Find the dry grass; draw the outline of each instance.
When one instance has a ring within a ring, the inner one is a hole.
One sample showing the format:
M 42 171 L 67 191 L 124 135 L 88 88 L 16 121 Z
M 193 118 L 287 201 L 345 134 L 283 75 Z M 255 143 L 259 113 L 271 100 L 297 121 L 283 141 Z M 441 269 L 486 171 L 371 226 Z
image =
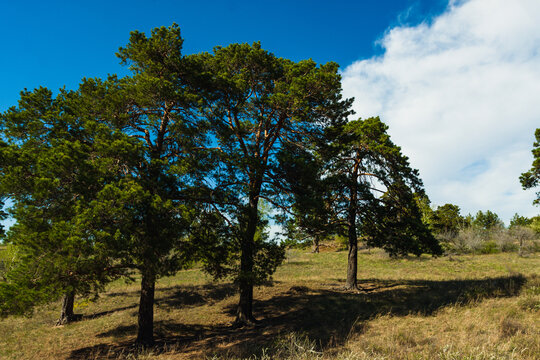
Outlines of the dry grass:
M 53 327 L 59 308 L 59 303 L 39 309 L 33 318 L 9 318 L 0 322 L 0 359 L 187 359 L 191 358 L 228 359 L 502 359 L 537 359 L 540 351 L 540 258 L 538 254 L 525 258 L 509 253 L 472 256 L 458 256 L 433 259 L 429 257 L 392 260 L 379 251 L 362 251 L 359 256 L 360 282 L 364 291 L 350 292 L 343 290 L 346 252 L 325 252 L 320 254 L 291 250 L 284 264 L 275 275 L 273 283 L 256 289 L 255 315 L 263 321 L 261 326 L 241 329 L 231 329 L 236 298 L 234 286 L 225 282 L 216 283 L 196 269 L 180 272 L 176 277 L 160 279 L 156 293 L 155 332 L 158 345 L 153 349 L 140 352 L 131 345 L 136 333 L 138 283 L 114 282 L 96 303 L 80 302 L 76 310 L 84 315 L 83 320 L 63 327 Z

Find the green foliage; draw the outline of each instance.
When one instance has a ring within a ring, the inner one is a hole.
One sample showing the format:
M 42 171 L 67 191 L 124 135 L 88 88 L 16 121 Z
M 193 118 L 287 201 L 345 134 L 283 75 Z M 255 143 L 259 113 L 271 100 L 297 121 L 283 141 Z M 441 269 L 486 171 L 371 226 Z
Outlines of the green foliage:
M 411 168 L 407 157 L 402 154 L 400 147 L 394 144 L 387 133 L 388 127 L 377 117 L 364 120 L 351 121 L 344 126 L 334 142 L 333 148 L 329 152 L 332 156 L 329 167 L 335 185 L 335 193 L 348 194 L 334 197 L 339 200 L 333 204 L 337 213 L 347 214 L 347 229 L 351 228 L 353 218 L 359 235 L 366 239 L 368 246 L 382 247 L 392 255 L 430 253 L 439 255 L 442 251 L 440 246 L 422 220 L 422 215 L 415 199 L 422 195 L 422 183 L 416 170 Z
M 496 242 L 492 241 L 486 241 L 484 242 L 483 242 L 481 248 L 480 246 L 479 252 L 482 254 L 492 254 L 500 252 Z
M 239 264 L 237 276 L 241 292 L 241 304 L 251 304 L 251 291 L 253 284 L 271 273 L 282 259 L 282 250 L 265 240 L 257 240 L 257 231 L 261 231 L 263 222 L 259 210 L 260 199 L 264 199 L 275 208 L 288 211 L 291 203 L 289 184 L 284 180 L 282 166 L 286 166 L 281 155 L 285 149 L 293 150 L 309 145 L 310 139 L 322 136 L 326 127 L 337 121 L 343 121 L 349 113 L 350 101 L 341 100 L 341 86 L 337 63 L 318 65 L 311 60 L 295 62 L 277 57 L 271 53 L 262 49 L 260 43 L 247 44 L 233 44 L 226 47 L 216 47 L 212 54 L 202 54 L 190 57 L 192 63 L 201 64 L 207 76 L 203 115 L 210 125 L 208 134 L 214 139 L 217 150 L 213 154 L 214 168 L 210 175 L 212 188 L 210 201 L 232 229 L 229 235 L 234 237 L 226 247 L 237 253 Z M 265 262 L 270 266 L 261 267 L 260 254 L 266 254 Z M 252 314 L 245 314 L 248 319 Z
M 473 222 L 474 218 L 469 212 L 464 218 L 464 228 L 468 228 L 473 226 Z
M 487 212 L 478 211 L 472 222 L 472 225 L 477 227 L 481 229 L 488 230 L 495 228 L 499 228 L 504 227 L 504 223 L 500 219 L 497 214 L 489 210 L 485 211 Z
M 433 230 L 431 225 L 433 221 L 434 215 L 434 211 L 431 206 L 431 201 L 426 194 L 419 195 L 418 193 L 414 195 L 414 198 L 421 215 L 422 222 L 432 230 Z
M 535 134 L 536 141 L 533 144 L 533 148 L 532 153 L 534 158 L 531 169 L 520 176 L 520 180 L 523 187 L 525 189 L 533 188 L 539 185 L 540 181 L 540 128 L 537 128 Z M 540 192 L 537 193 L 537 199 L 533 201 L 536 204 L 540 203 Z
M 451 204 L 447 204 L 438 207 L 434 212 L 433 218 L 431 223 L 433 230 L 437 233 L 449 233 L 455 236 L 460 229 L 464 227 L 464 223 L 465 221 L 460 214 L 460 208 L 456 205 Z
M 535 233 L 540 235 L 540 216 L 536 216 L 532 218 L 531 217 L 531 222 L 530 226 L 533 231 L 535 231 Z
M 26 286 L 27 284 L 0 282 L 0 317 L 5 317 L 9 315 L 15 315 L 30 316 L 33 312 L 35 306 L 39 304 L 45 303 L 51 300 L 51 294 L 56 293 L 48 288 L 41 288 L 39 290 Z
M 262 217 L 253 240 L 253 270 L 247 274 L 240 269 L 241 261 L 241 242 L 239 236 L 235 233 L 239 230 L 230 224 L 218 212 L 205 212 L 200 214 L 191 225 L 190 232 L 191 241 L 199 245 L 198 255 L 205 271 L 217 279 L 230 278 L 237 282 L 246 279 L 255 285 L 264 284 L 272 275 L 284 259 L 285 255 L 286 244 L 280 243 L 270 239 L 267 230 L 268 221 Z
M 12 268 L 16 265 L 19 260 L 19 255 L 17 249 L 17 247 L 12 244 L 8 244 L 6 245 L 0 245 L 0 279 L 6 282 L 6 274 L 9 273 Z
M 510 229 L 517 226 L 530 226 L 532 223 L 532 219 L 526 218 L 528 217 L 520 216 L 520 215 L 516 213 L 512 218 L 510 221 L 509 227 Z
M 456 243 L 458 249 L 462 247 L 462 243 L 461 239 L 457 239 L 460 233 L 470 225 L 470 221 L 460 215 L 460 209 L 457 205 L 451 204 L 446 204 L 442 206 L 438 206 L 434 211 L 429 205 L 429 202 L 423 201 L 420 198 L 417 202 L 422 210 L 422 222 L 428 226 L 430 230 L 440 242 L 445 252 L 452 252 L 456 251 Z
M 510 222 L 509 229 L 511 229 L 515 227 L 525 227 L 529 228 L 535 232 L 536 234 L 540 234 L 540 216 L 536 216 L 529 218 L 522 216 L 521 216 L 516 213 Z
M 316 248 L 321 240 L 331 234 L 339 232 L 339 225 L 336 220 L 332 218 L 332 192 L 327 190 L 332 187 L 332 179 L 324 176 L 324 167 L 321 159 L 317 154 L 302 148 L 284 147 L 279 155 L 281 165 L 280 169 L 294 197 L 291 208 L 292 216 L 286 219 L 286 233 L 288 241 L 303 244 L 313 243 Z
M 110 266 L 110 254 L 91 237 L 87 236 L 79 223 L 80 208 L 86 207 L 110 176 L 111 162 L 99 156 L 100 149 L 108 144 L 112 134 L 104 127 L 92 121 L 83 110 L 82 101 L 78 93 L 61 90 L 55 98 L 47 88 L 40 88 L 31 92 L 26 90 L 22 92 L 18 107 L 13 107 L 0 116 L 0 126 L 6 143 L 0 148 L 3 163 L 0 185 L 1 191 L 13 201 L 10 211 L 16 222 L 10 229 L 7 240 L 18 248 L 19 260 L 6 274 L 6 284 L 1 288 L 8 293 L 2 296 L 0 307 L 26 313 L 30 312 L 33 297 L 36 304 L 57 298 L 63 292 L 73 292 L 86 296 L 101 290 L 103 285 L 115 277 L 116 273 L 103 271 Z M 21 306 L 12 306 L 9 299 L 30 307 L 23 310 Z M 18 297 L 11 297 L 12 290 L 17 289 Z

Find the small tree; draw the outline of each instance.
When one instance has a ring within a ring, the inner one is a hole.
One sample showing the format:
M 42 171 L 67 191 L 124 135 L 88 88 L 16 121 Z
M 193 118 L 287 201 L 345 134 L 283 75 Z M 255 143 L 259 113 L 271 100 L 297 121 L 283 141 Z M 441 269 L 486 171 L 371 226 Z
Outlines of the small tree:
M 519 248 L 518 252 L 519 256 L 523 256 L 525 252 L 525 245 L 527 241 L 534 240 L 536 237 L 535 233 L 530 227 L 516 225 L 512 227 L 509 231 L 511 236 L 517 240 L 519 244 Z
M 515 227 L 520 226 L 524 227 L 529 226 L 532 224 L 532 219 L 526 218 L 528 217 L 520 216 L 517 212 L 512 218 L 510 221 L 509 228 L 510 229 L 514 228 Z
M 341 225 L 341 232 L 348 236 L 349 250 L 346 288 L 357 289 L 357 265 L 358 239 L 359 235 L 366 239 L 368 246 L 382 247 L 392 255 L 414 253 L 418 255 L 424 252 L 440 254 L 442 249 L 422 220 L 422 216 L 415 200 L 415 192 L 422 194 L 422 184 L 418 176 L 418 172 L 410 167 L 407 158 L 401 153 L 401 149 L 392 142 L 387 132 L 388 127 L 377 118 L 371 118 L 364 120 L 351 121 L 327 132 L 331 139 L 330 146 L 319 146 L 324 162 L 323 181 L 330 194 L 325 197 L 331 201 L 332 216 Z
M 464 219 L 460 214 L 460 210 L 459 206 L 452 204 L 447 204 L 438 207 L 434 212 L 434 216 L 432 222 L 432 227 L 435 232 L 440 234 L 442 233 L 451 234 L 454 238 L 462 227 L 463 229 Z
M 485 230 L 492 230 L 496 228 L 500 228 L 504 227 L 504 223 L 500 219 L 497 214 L 489 210 L 485 211 L 487 212 L 478 211 L 472 222 L 472 225 Z

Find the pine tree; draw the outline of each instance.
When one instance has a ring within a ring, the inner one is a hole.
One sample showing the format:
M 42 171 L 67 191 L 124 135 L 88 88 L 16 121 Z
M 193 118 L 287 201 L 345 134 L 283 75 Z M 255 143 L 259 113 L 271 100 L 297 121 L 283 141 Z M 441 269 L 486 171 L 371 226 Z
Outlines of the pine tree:
M 442 251 L 438 243 L 422 220 L 422 216 L 415 199 L 423 193 L 422 184 L 417 171 L 411 168 L 407 158 L 401 153 L 401 149 L 392 142 L 387 132 L 388 127 L 377 118 L 368 119 L 352 121 L 327 130 L 327 144 L 322 143 L 317 147 L 320 159 L 319 186 L 312 187 L 319 190 L 311 193 L 319 200 L 318 218 L 332 219 L 318 222 L 318 230 L 341 234 L 347 237 L 349 250 L 346 288 L 351 289 L 358 288 L 357 280 L 358 264 L 358 237 L 362 238 L 368 246 L 384 248 L 390 255 L 420 254 L 425 252 L 439 255 Z M 297 195 L 295 199 L 310 208 L 309 203 L 301 199 L 310 197 Z M 289 175 L 290 181 L 300 176 L 294 175 L 304 171 L 296 171 Z M 323 188 L 327 195 L 320 195 Z M 305 191 L 310 188 L 306 186 L 301 187 Z
M 278 153 L 285 145 L 300 147 L 308 144 L 311 137 L 319 135 L 325 127 L 337 121 L 342 121 L 349 113 L 350 101 L 342 101 L 340 78 L 337 64 L 331 63 L 319 66 L 311 60 L 296 62 L 280 58 L 262 49 L 259 43 L 251 44 L 236 44 L 216 48 L 212 54 L 204 54 L 199 56 L 211 77 L 205 115 L 211 125 L 211 136 L 219 150 L 216 157 L 216 166 L 212 179 L 216 193 L 226 194 L 213 203 L 234 230 L 234 245 L 230 247 L 239 255 L 240 266 L 236 276 L 240 293 L 236 321 L 238 325 L 248 324 L 256 321 L 253 315 L 253 287 L 264 272 L 274 270 L 273 266 L 261 268 L 257 259 L 261 259 L 263 263 L 274 264 L 283 258 L 283 251 L 269 243 L 255 240 L 261 228 L 259 205 L 262 198 L 278 209 L 288 207 L 281 175 Z
M 153 345 L 153 324 L 155 284 L 159 277 L 170 275 L 193 262 L 193 249 L 189 240 L 188 230 L 196 215 L 197 188 L 204 184 L 205 179 L 206 153 L 202 151 L 207 142 L 204 125 L 199 116 L 199 98 L 196 91 L 198 71 L 181 53 L 183 41 L 177 24 L 170 27 L 155 28 L 149 37 L 140 32 L 132 32 L 129 43 L 117 53 L 123 64 L 128 65 L 132 74 L 123 78 L 111 76 L 106 80 L 86 79 L 81 86 L 81 94 L 87 103 L 95 104 L 88 111 L 97 121 L 122 137 L 113 144 L 120 157 L 115 182 L 106 185 L 86 210 L 83 217 L 94 236 L 114 250 L 119 266 L 137 270 L 141 275 L 141 286 L 138 321 L 137 343 L 144 346 Z
M 111 255 L 85 231 L 79 220 L 81 212 L 95 197 L 105 183 L 110 180 L 111 159 L 104 159 L 97 155 L 111 140 L 113 136 L 107 129 L 81 115 L 80 98 L 77 93 L 61 90 L 56 97 L 47 88 L 40 88 L 33 91 L 23 91 L 18 106 L 11 108 L 0 116 L 0 125 L 6 144 L 2 146 L 0 155 L 4 161 L 0 180 L 3 193 L 13 202 L 10 211 L 16 222 L 11 228 L 7 240 L 15 246 L 19 255 L 19 261 L 6 275 L 7 282 L 1 284 L 0 307 L 3 315 L 30 313 L 35 305 L 64 296 L 64 304 L 58 323 L 63 324 L 74 320 L 73 306 L 75 295 L 89 296 L 101 290 L 106 283 L 120 275 L 120 272 L 105 270 L 111 267 Z

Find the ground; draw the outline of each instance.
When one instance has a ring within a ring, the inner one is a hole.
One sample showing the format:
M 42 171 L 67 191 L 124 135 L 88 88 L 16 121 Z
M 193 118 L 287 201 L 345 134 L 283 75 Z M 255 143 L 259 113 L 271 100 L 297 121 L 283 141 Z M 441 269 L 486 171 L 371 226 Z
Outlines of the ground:
M 205 359 L 281 358 L 287 359 L 539 359 L 540 349 L 540 253 L 522 259 L 514 253 L 392 259 L 380 251 L 362 250 L 359 255 L 359 278 L 362 289 L 354 292 L 343 290 L 346 268 L 347 252 L 331 250 L 316 254 L 301 250 L 289 250 L 285 262 L 277 271 L 272 282 L 255 289 L 255 316 L 262 321 L 259 326 L 237 329 L 232 327 L 237 296 L 231 283 L 214 281 L 197 269 L 183 271 L 172 277 L 160 279 L 156 290 L 155 325 L 157 347 L 140 352 L 132 346 L 136 331 L 139 283 L 114 282 L 94 303 L 78 299 L 75 311 L 84 315 L 82 321 L 56 328 L 54 324 L 61 305 L 56 303 L 38 309 L 32 318 L 10 318 L 0 321 L 0 359 L 7 359 Z

